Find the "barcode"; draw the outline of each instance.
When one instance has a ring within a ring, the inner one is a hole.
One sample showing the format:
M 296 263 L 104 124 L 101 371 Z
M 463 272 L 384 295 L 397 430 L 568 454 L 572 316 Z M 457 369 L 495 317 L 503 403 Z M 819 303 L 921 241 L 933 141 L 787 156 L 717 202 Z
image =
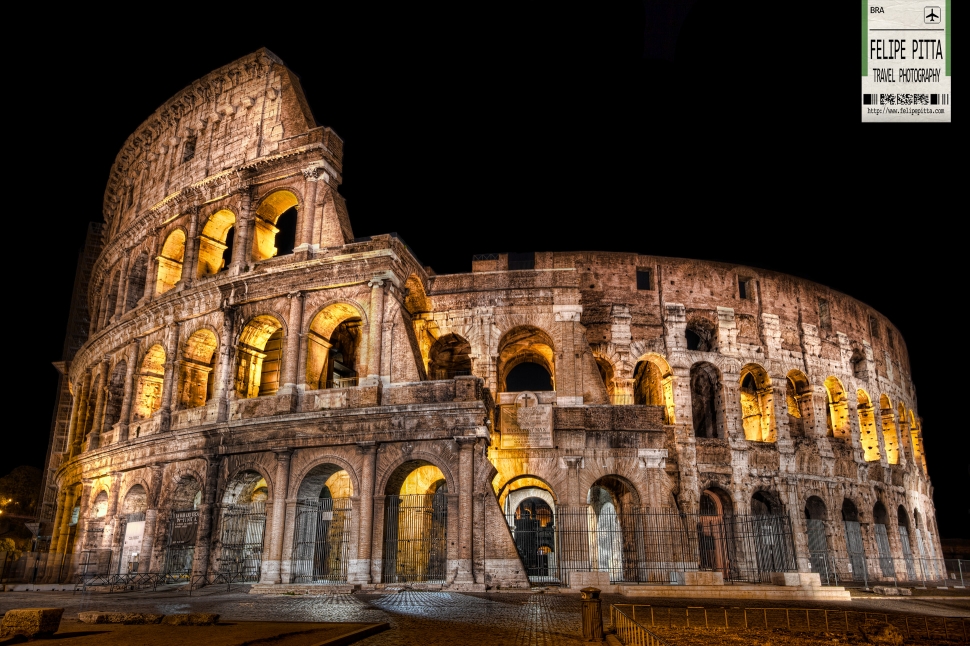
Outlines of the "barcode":
M 950 94 L 863 94 L 863 105 L 949 105 Z

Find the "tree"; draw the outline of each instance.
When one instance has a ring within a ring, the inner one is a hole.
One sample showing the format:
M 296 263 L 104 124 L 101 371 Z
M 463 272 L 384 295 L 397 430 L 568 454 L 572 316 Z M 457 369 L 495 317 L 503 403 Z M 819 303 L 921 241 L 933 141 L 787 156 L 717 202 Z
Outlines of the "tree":
M 0 478 L 0 513 L 11 516 L 32 517 L 35 513 L 41 480 L 41 470 L 33 466 L 23 465 L 17 467 L 6 475 Z

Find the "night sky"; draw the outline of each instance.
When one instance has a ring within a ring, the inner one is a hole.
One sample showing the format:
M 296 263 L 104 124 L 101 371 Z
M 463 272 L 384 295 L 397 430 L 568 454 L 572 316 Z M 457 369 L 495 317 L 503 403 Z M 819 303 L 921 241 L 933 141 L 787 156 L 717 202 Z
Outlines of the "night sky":
M 959 406 L 960 299 L 965 271 L 955 266 L 962 235 L 946 219 L 950 191 L 938 153 L 950 131 L 934 130 L 914 147 L 911 127 L 906 142 L 884 143 L 889 130 L 845 125 L 846 102 L 796 102 L 795 95 L 808 91 L 815 100 L 846 76 L 828 67 L 836 53 L 819 54 L 819 72 L 807 90 L 787 74 L 789 67 L 747 48 L 725 56 L 724 4 L 699 0 L 673 61 L 666 55 L 680 35 L 661 46 L 645 47 L 644 34 L 669 33 L 658 5 L 678 0 L 643 0 L 598 13 L 556 14 L 543 10 L 443 10 L 411 5 L 390 12 L 287 6 L 272 18 L 255 13 L 231 19 L 229 6 L 209 17 L 180 11 L 102 33 L 72 29 L 69 18 L 30 46 L 7 54 L 16 64 L 5 96 L 16 170 L 8 170 L 7 234 L 19 245 L 17 269 L 8 274 L 14 299 L 5 316 L 15 368 L 7 370 L 7 437 L 16 438 L 0 456 L 0 474 L 21 463 L 42 465 L 47 445 L 60 356 L 76 260 L 88 221 L 99 220 L 108 172 L 125 139 L 169 97 L 210 71 L 265 45 L 298 74 L 317 121 L 334 129 L 345 141 L 343 193 L 357 237 L 395 231 L 438 273 L 470 271 L 473 253 L 543 250 L 612 250 L 716 260 L 772 269 L 819 281 L 872 305 L 898 325 L 908 345 L 942 536 L 968 536 L 966 498 L 955 495 L 969 474 Z M 852 76 L 852 102 L 859 87 Z

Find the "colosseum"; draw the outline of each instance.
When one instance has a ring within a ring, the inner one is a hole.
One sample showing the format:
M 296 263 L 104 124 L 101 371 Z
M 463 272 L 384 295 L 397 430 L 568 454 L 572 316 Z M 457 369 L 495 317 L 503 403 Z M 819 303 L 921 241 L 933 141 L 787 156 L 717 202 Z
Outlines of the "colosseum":
M 915 581 L 933 578 L 940 549 L 906 344 L 892 323 L 864 303 L 815 283 L 755 267 L 615 252 L 533 252 L 474 255 L 469 273 L 437 275 L 395 234 L 355 237 L 341 193 L 343 140 L 327 126 L 317 126 L 296 76 L 271 52 L 261 49 L 193 82 L 159 108 L 126 141 L 109 173 L 101 224 L 92 225 L 81 263 L 49 453 L 41 533 L 50 536 L 46 581 L 149 572 L 194 584 L 245 581 L 264 593 L 320 585 L 362 590 L 404 586 L 466 591 L 554 586 L 631 591 L 658 584 L 702 587 L 729 584 L 821 587 L 851 581 Z

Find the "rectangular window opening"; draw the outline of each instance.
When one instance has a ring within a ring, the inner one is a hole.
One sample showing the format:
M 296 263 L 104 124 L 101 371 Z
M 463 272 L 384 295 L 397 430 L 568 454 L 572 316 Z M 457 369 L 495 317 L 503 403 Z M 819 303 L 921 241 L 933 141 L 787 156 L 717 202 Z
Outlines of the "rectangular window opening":
M 651 269 L 642 269 L 638 268 L 636 272 L 637 290 L 653 290 L 652 271 Z
M 827 330 L 831 330 L 831 323 L 829 305 L 828 300 L 819 297 L 818 302 L 819 322 L 820 328 Z
M 535 252 L 525 252 L 521 253 L 511 252 L 508 255 L 508 270 L 530 270 L 535 268 Z
M 871 335 L 873 339 L 879 339 L 880 335 L 879 326 L 876 317 L 870 315 L 869 319 L 870 329 Z
M 747 299 L 751 298 L 751 279 L 739 277 L 738 280 L 738 295 L 740 299 Z
M 886 333 L 888 344 L 891 349 L 895 349 L 895 343 L 893 331 L 887 326 Z
M 196 136 L 189 136 L 186 140 L 183 150 L 183 154 L 182 161 L 184 163 L 190 161 L 194 157 L 196 146 Z

